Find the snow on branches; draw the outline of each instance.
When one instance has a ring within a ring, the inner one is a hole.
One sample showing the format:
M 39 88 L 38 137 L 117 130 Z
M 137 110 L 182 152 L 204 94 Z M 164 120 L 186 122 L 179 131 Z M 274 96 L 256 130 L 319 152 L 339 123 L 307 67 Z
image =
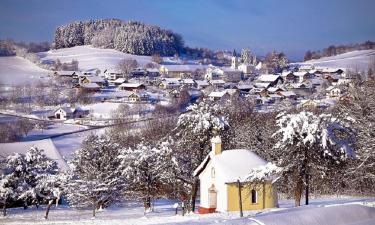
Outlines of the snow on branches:
M 350 130 L 348 129 L 337 119 L 328 114 L 315 115 L 314 113 L 302 111 L 302 112 L 295 114 L 288 114 L 282 113 L 277 116 L 277 122 L 278 130 L 273 136 L 279 136 L 278 142 L 276 143 L 275 148 L 284 148 L 288 146 L 303 147 L 312 148 L 316 146 L 318 150 L 324 150 L 322 155 L 331 157 L 335 159 L 337 164 L 348 156 L 355 156 L 351 147 L 353 139 Z M 337 132 L 346 133 L 346 138 L 340 138 Z
M 269 162 L 265 165 L 257 167 L 252 169 L 248 175 L 243 181 L 252 182 L 262 182 L 272 180 L 272 182 L 276 182 L 278 178 L 278 174 L 282 171 L 282 168 L 277 166 L 274 164 Z
M 168 183 L 170 175 L 168 172 L 170 167 L 172 150 L 171 149 L 168 142 L 162 142 L 155 145 L 140 143 L 134 148 L 123 149 L 118 157 L 121 161 L 121 174 L 127 181 L 130 189 L 125 192 L 133 198 L 140 198 L 144 201 L 146 210 L 150 208 L 152 199 L 159 197 L 162 193 L 162 186 Z
M 93 209 L 93 216 L 95 216 L 96 209 L 106 206 L 120 199 L 122 190 L 125 184 L 118 169 L 120 165 L 121 161 L 118 156 L 121 147 L 106 136 L 102 136 L 90 135 L 83 143 L 82 148 L 75 152 L 73 159 L 70 163 L 71 170 L 66 185 L 66 195 L 69 202 L 72 207 L 84 207 L 91 206 Z

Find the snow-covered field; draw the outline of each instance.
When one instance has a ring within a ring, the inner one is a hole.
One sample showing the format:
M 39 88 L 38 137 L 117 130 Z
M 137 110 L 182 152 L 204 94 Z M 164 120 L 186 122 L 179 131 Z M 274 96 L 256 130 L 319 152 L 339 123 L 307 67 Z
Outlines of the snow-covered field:
M 132 58 L 137 60 L 139 65 L 142 66 L 152 61 L 150 56 L 141 56 L 128 54 L 112 49 L 104 49 L 96 48 L 89 46 L 74 46 L 76 47 L 53 50 L 46 52 L 37 53 L 44 63 L 47 63 L 59 59 L 62 63 L 66 62 L 70 62 L 74 59 L 79 61 L 79 68 L 82 70 L 94 69 L 95 68 L 100 69 L 102 72 L 106 69 L 114 69 L 118 65 L 119 61 L 125 58 Z
M 128 202 L 120 206 L 112 206 L 97 213 L 97 217 L 92 219 L 92 213 L 90 209 L 82 210 L 75 210 L 65 206 L 53 207 L 50 212 L 49 220 L 44 220 L 44 206 L 38 210 L 33 207 L 27 210 L 19 208 L 9 210 L 6 218 L 0 217 L 0 224 L 62 224 L 73 224 L 77 225 L 86 224 L 110 225 L 125 224 L 251 224 L 256 225 L 280 224 L 297 225 L 316 224 L 347 224 L 368 225 L 375 224 L 375 216 L 374 199 L 349 198 L 343 199 L 330 199 L 315 199 L 311 201 L 311 205 L 294 208 L 292 200 L 284 200 L 280 201 L 280 208 L 261 211 L 250 211 L 244 212 L 244 217 L 240 218 L 238 213 L 218 213 L 201 215 L 199 214 L 189 214 L 182 217 L 180 209 L 176 216 L 172 205 L 177 201 L 167 200 L 160 200 L 155 203 L 155 208 L 154 212 L 144 214 L 143 205 L 135 202 Z
M 361 50 L 357 51 L 354 51 L 334 56 L 330 57 L 325 57 L 318 59 L 314 60 L 310 60 L 302 63 L 297 63 L 300 64 L 312 64 L 316 66 L 326 67 L 341 68 L 346 68 L 357 69 L 363 71 L 367 71 L 368 69 L 369 64 L 370 60 L 375 60 L 375 50 Z
M 41 68 L 36 65 L 25 59 L 20 57 L 13 56 L 11 57 L 0 57 L 0 83 L 8 85 L 15 85 L 29 83 L 34 83 L 43 80 L 50 79 L 47 77 L 50 71 Z

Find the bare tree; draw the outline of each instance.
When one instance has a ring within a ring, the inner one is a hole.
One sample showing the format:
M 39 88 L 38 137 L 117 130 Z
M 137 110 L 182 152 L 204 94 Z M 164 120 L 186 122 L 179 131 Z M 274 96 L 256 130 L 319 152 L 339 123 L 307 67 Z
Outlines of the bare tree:
M 130 77 L 130 73 L 136 68 L 138 67 L 138 63 L 137 60 L 130 58 L 126 58 L 122 60 L 121 60 L 117 66 L 120 71 L 124 74 L 126 75 L 124 76 Z
M 157 54 L 153 54 L 151 58 L 154 63 L 160 64 L 163 60 L 161 56 L 159 55 L 161 54 L 155 53 Z

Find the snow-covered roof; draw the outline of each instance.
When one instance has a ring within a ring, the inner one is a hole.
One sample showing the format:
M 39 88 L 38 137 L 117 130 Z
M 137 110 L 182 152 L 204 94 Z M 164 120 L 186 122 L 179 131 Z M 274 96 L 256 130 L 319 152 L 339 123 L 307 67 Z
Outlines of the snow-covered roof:
M 196 82 L 198 86 L 207 86 L 210 84 L 206 81 L 208 80 L 195 80 L 195 82 Z
M 296 76 L 304 76 L 310 73 L 306 71 L 299 71 L 297 72 L 292 73 Z
M 265 83 L 261 82 L 263 83 L 258 82 L 254 84 L 255 87 L 260 88 L 266 88 L 270 86 L 270 83 Z
M 223 90 L 225 91 L 214 91 L 209 94 L 209 97 L 220 98 L 224 96 L 226 93 L 227 95 L 227 91 Z
M 179 78 L 164 78 L 163 81 L 165 81 L 167 83 L 180 83 L 181 79 Z
M 268 163 L 261 158 L 255 153 L 249 150 L 245 149 L 235 149 L 223 151 L 221 154 L 216 155 L 212 152 L 208 155 L 200 165 L 194 172 L 194 176 L 198 176 L 205 168 L 210 160 L 216 170 L 216 174 L 220 174 L 223 179 L 225 183 L 230 183 L 235 182 L 238 180 L 243 180 L 246 178 L 253 168 L 266 165 Z
M 67 164 L 60 154 L 58 150 L 56 148 L 51 139 L 43 139 L 45 140 L 32 141 L 22 142 L 4 143 L 0 143 L 0 158 L 2 157 L 6 157 L 15 153 L 25 154 L 27 150 L 31 148 L 32 147 L 37 147 L 38 149 L 42 149 L 44 150 L 44 154 L 49 158 L 57 162 L 58 166 L 61 170 L 65 170 L 68 168 Z
M 210 83 L 213 84 L 224 84 L 227 83 L 223 80 L 211 80 Z
M 107 74 L 121 74 L 121 72 L 119 70 L 115 69 L 106 69 L 104 73 Z
M 170 72 L 171 71 L 182 72 L 184 71 L 193 72 L 198 69 L 205 69 L 209 66 L 205 65 L 163 65 L 162 67 L 166 69 Z
M 240 84 L 242 85 L 238 85 L 237 88 L 240 90 L 248 89 L 252 89 L 254 87 L 250 84 Z
M 125 78 L 117 78 L 114 82 L 113 80 L 114 83 L 121 84 L 127 81 L 126 80 Z
M 77 71 L 55 71 L 55 73 L 61 76 L 71 76 L 78 73 Z
M 294 74 L 293 73 L 292 71 L 283 71 L 281 75 L 282 76 L 284 77 L 290 74 Z
M 273 82 L 277 80 L 280 76 L 279 75 L 269 74 L 263 74 L 259 76 L 258 81 L 265 82 Z
M 270 92 L 274 92 L 281 91 L 284 90 L 282 88 L 274 87 L 270 87 L 266 89 Z
M 88 76 L 87 78 L 90 82 L 95 83 L 104 83 L 105 81 L 102 77 L 96 76 Z
M 124 87 L 133 88 L 137 88 L 143 85 L 142 83 L 123 83 L 118 87 Z
M 296 96 L 295 92 L 291 91 L 282 91 L 278 93 L 281 95 L 287 97 Z
M 194 84 L 195 83 L 194 79 L 188 78 L 184 79 L 182 79 L 182 83 L 187 84 Z
M 96 83 L 82 83 L 84 84 L 80 84 L 82 88 L 91 89 L 98 89 L 101 87 Z

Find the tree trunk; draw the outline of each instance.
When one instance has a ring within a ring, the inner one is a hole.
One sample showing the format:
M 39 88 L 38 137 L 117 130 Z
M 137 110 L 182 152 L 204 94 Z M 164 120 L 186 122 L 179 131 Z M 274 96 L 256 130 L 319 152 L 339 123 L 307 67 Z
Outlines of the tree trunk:
M 306 171 L 305 178 L 305 185 L 306 183 L 305 192 L 305 204 L 308 205 L 309 203 L 309 175 Z
M 4 201 L 3 208 L 3 216 L 5 217 L 7 213 L 6 210 L 6 204 Z
M 151 209 L 151 197 L 149 196 L 147 196 L 145 200 L 144 205 L 145 211 L 148 211 L 146 210 Z
M 301 177 L 299 176 L 298 176 L 296 185 L 295 190 L 295 207 L 300 206 L 301 199 L 303 190 L 303 181 Z
M 93 217 L 96 217 L 96 206 L 94 206 L 93 209 Z
M 45 219 L 48 219 L 49 212 L 53 202 L 53 200 L 50 200 L 48 203 L 46 210 L 45 217 Z
M 195 210 L 195 203 L 197 195 L 198 187 L 199 184 L 199 180 L 197 179 L 196 178 L 192 187 L 192 191 L 191 202 L 192 212 L 196 211 Z

